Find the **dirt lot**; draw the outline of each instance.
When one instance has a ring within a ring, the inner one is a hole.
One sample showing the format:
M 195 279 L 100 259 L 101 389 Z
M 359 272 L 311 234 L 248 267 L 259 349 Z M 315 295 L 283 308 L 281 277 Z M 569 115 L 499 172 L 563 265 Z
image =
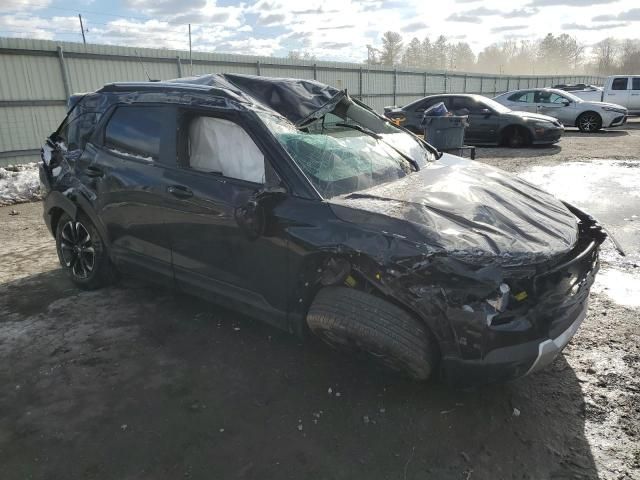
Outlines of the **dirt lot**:
M 470 391 L 452 391 L 437 383 L 417 384 L 394 377 L 365 363 L 333 352 L 313 341 L 305 342 L 218 307 L 130 280 L 100 291 L 84 292 L 75 289 L 58 267 L 53 241 L 41 220 L 40 202 L 0 208 L 0 367 L 0 479 L 260 479 L 505 479 L 640 479 L 640 306 L 615 300 L 604 285 L 591 297 L 589 315 L 576 337 L 549 370 L 514 382 Z M 623 129 L 590 136 L 570 131 L 558 146 L 527 150 L 479 149 L 478 159 L 520 174 L 535 166 L 554 168 L 566 162 L 600 159 L 640 160 L 640 120 Z M 630 257 L 619 261 L 608 245 L 602 267 L 612 267 L 638 280 L 636 230 L 629 230 Z M 640 215 L 640 197 L 630 204 Z

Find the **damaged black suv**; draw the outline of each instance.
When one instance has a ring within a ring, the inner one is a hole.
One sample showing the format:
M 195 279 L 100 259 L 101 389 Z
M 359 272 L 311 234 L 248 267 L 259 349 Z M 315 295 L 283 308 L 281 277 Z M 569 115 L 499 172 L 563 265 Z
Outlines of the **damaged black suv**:
M 504 171 L 438 152 L 415 136 L 394 125 L 346 93 L 314 81 L 223 74 L 179 79 L 165 82 L 111 84 L 93 93 L 71 97 L 69 114 L 43 147 L 40 175 L 45 194 L 44 219 L 55 238 L 60 262 L 76 285 L 94 289 L 113 281 L 117 272 L 135 274 L 233 308 L 300 335 L 309 330 L 334 347 L 367 352 L 380 363 L 423 380 L 435 373 L 454 383 L 480 383 L 510 379 L 535 371 L 551 361 L 573 336 L 585 316 L 588 294 L 598 267 L 598 250 L 606 235 L 592 217 Z

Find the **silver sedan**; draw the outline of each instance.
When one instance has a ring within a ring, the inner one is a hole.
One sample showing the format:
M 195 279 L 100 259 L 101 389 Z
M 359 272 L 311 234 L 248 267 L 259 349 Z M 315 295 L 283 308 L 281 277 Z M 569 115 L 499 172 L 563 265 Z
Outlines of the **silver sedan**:
M 556 89 L 538 88 L 512 91 L 497 96 L 493 99 L 513 110 L 526 111 L 547 115 L 557 119 L 566 126 L 574 126 L 585 132 L 594 132 L 604 128 L 620 126 L 626 123 L 628 111 L 625 107 L 609 103 L 590 101 L 586 101 L 568 92 Z

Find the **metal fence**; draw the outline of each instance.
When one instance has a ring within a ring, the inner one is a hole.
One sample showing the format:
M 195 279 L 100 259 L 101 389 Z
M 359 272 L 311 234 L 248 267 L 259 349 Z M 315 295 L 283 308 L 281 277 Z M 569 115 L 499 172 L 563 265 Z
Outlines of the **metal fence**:
M 66 100 L 71 93 L 93 91 L 110 82 L 121 81 L 146 81 L 148 73 L 152 79 L 169 79 L 194 74 L 235 72 L 256 75 L 315 79 L 347 91 L 380 112 L 387 105 L 402 105 L 424 96 L 437 93 L 475 93 L 491 96 L 514 89 L 549 86 L 559 83 L 601 83 L 602 78 L 590 76 L 511 76 L 439 71 L 423 71 L 404 68 L 400 69 L 351 63 L 298 61 L 281 58 L 195 52 L 189 57 L 189 52 L 163 49 L 148 49 L 102 45 L 85 45 L 78 43 L 12 38 L 0 38 L 0 166 L 37 161 L 39 148 L 44 138 L 54 130 L 65 115 Z

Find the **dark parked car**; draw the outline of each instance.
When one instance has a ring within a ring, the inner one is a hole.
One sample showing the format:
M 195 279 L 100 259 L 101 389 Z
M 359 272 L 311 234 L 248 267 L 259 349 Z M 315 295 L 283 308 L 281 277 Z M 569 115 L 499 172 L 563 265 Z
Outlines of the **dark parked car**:
M 72 100 L 73 108 L 42 149 L 41 180 L 45 194 L 44 219 L 55 238 L 60 262 L 76 285 L 90 290 L 114 281 L 117 272 L 134 274 L 253 315 L 284 330 L 302 335 L 309 330 L 333 346 L 367 352 L 373 359 L 420 380 L 437 373 L 454 383 L 475 383 L 508 379 L 535 371 L 551 361 L 572 337 L 585 315 L 589 291 L 598 267 L 598 251 L 605 234 L 592 217 L 502 170 L 438 152 L 341 91 L 313 81 L 228 75 L 205 75 L 159 83 L 113 84 Z
M 463 94 L 430 95 L 402 107 L 386 107 L 384 113 L 386 117 L 415 133 L 424 133 L 421 124 L 425 110 L 443 101 L 447 109 L 455 115 L 468 115 L 468 126 L 465 133 L 465 140 L 468 145 L 507 145 L 514 148 L 531 145 L 552 144 L 558 142 L 564 131 L 564 127 L 554 118 L 534 113 L 513 111 L 498 103 L 481 95 Z

